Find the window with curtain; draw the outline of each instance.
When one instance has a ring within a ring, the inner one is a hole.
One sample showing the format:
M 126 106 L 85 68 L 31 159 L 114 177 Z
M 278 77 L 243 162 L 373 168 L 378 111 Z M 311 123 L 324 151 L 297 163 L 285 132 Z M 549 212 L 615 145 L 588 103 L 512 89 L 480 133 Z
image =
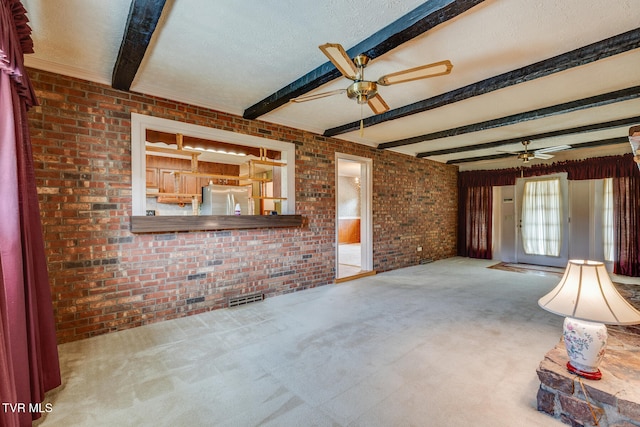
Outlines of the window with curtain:
M 613 224 L 614 220 L 613 197 L 613 179 L 608 178 L 603 180 L 604 184 L 603 194 L 604 198 L 603 203 L 603 234 L 604 256 L 605 261 L 614 261 L 614 226 Z
M 559 256 L 561 247 L 561 214 L 560 179 L 547 179 L 545 180 L 533 180 L 525 182 L 522 207 L 521 226 L 522 241 L 525 253 L 530 255 Z

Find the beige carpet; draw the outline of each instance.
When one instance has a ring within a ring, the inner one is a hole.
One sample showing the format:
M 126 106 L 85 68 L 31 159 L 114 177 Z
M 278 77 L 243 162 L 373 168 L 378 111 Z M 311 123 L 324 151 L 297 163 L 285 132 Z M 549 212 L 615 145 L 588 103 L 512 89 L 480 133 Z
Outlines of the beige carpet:
M 47 395 L 53 409 L 36 426 L 492 426 L 560 426 L 564 424 L 536 410 L 537 368 L 545 353 L 559 341 L 562 319 L 539 308 L 536 300 L 557 284 L 557 277 L 545 277 L 488 269 L 495 262 L 454 258 L 268 299 L 259 303 L 150 325 L 60 346 L 63 386 Z

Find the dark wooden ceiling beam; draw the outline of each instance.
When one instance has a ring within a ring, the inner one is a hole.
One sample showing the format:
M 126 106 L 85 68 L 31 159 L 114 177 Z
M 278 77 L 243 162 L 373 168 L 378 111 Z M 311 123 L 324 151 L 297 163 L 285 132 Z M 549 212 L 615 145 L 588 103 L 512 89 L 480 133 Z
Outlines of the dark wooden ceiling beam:
M 374 59 L 433 28 L 456 17 L 485 0 L 430 0 L 405 15 L 346 51 L 351 58 L 362 53 L 366 54 L 370 59 Z M 244 119 L 255 119 L 285 104 L 294 98 L 302 95 L 340 77 L 340 73 L 331 62 L 327 62 L 245 110 L 243 115 Z
M 636 116 L 623 119 L 604 122 L 547 132 L 496 141 L 451 148 L 418 153 L 416 156 L 420 158 L 474 151 L 478 150 L 496 148 L 507 145 L 524 141 L 541 139 L 573 134 L 577 134 L 610 129 L 631 125 L 640 122 L 640 116 Z
M 112 87 L 121 90 L 129 90 L 146 52 L 163 10 L 166 0 L 133 0 L 131 4 L 123 38 L 113 71 L 112 78 Z
M 521 68 L 465 86 L 461 88 L 376 115 L 363 119 L 363 126 L 367 127 L 437 108 L 517 84 L 553 74 L 562 71 L 635 49 L 640 48 L 640 28 L 638 28 L 583 47 Z M 323 136 L 334 136 L 360 129 L 360 121 L 356 121 L 329 129 L 324 132 Z
M 623 137 L 616 137 L 607 139 L 572 145 L 572 149 L 591 148 L 601 146 L 620 144 L 624 143 L 628 143 L 628 136 Z M 470 157 L 450 160 L 445 163 L 449 164 L 458 164 L 500 159 L 503 159 L 513 157 L 515 158 L 516 154 L 505 153 L 503 154 L 499 154 L 484 156 Z
M 378 149 L 386 149 L 409 145 L 431 140 L 456 136 L 506 126 L 513 125 L 527 121 L 540 119 L 553 116 L 606 105 L 633 99 L 640 97 L 640 86 L 633 87 L 565 103 L 499 118 L 458 127 L 409 138 L 383 143 L 378 145 Z
M 484 161 L 504 159 L 510 158 L 516 156 L 516 154 L 504 153 L 496 154 L 483 156 L 469 157 L 450 160 L 445 163 L 448 164 L 455 164 L 470 163 L 478 161 Z

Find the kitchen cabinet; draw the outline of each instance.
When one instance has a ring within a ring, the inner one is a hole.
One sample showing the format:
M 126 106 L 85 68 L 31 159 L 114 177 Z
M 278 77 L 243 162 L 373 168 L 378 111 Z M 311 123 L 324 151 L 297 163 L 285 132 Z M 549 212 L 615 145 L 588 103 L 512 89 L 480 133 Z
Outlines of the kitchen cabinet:
M 197 215 L 198 206 L 202 201 L 202 188 L 211 184 L 233 187 L 250 186 L 249 205 L 248 212 L 258 214 L 282 214 L 282 201 L 287 199 L 282 194 L 283 169 L 287 164 L 267 157 L 267 149 L 260 148 L 260 158 L 252 158 L 240 165 L 203 161 L 200 157 L 206 157 L 203 151 L 182 148 L 178 134 L 178 148 L 146 146 L 146 175 L 147 197 L 157 197 L 157 203 L 192 204 Z
M 338 243 L 342 244 L 343 243 L 347 244 L 352 243 L 360 243 L 360 218 L 339 218 L 338 223 Z

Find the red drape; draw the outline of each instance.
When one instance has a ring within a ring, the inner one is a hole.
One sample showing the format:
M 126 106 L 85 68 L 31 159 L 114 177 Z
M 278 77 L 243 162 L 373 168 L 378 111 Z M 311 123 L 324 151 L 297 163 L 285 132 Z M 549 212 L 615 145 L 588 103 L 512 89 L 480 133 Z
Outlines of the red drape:
M 566 172 L 569 180 L 578 180 L 614 178 L 614 225 L 616 229 L 615 241 L 616 251 L 615 273 L 631 276 L 640 276 L 640 206 L 640 173 L 633 159 L 633 154 L 629 153 L 621 156 L 612 156 L 574 161 L 557 162 L 550 165 L 536 165 L 526 168 L 519 168 L 496 170 L 468 171 L 459 173 L 458 182 L 459 198 L 458 221 L 458 254 L 462 256 L 491 259 L 490 235 L 483 239 L 477 233 L 491 233 L 491 204 L 483 204 L 477 197 L 483 187 L 487 193 L 487 200 L 491 200 L 491 188 L 495 186 L 514 185 L 518 177 L 538 176 Z
M 32 420 L 41 416 L 34 404 L 43 401 L 45 392 L 58 386 L 61 382 L 55 333 L 55 326 L 36 188 L 26 109 L 36 104 L 36 98 L 23 65 L 23 54 L 32 52 L 32 44 L 24 8 L 19 0 L 0 0 L 0 236 L 0 372 L 2 376 L 0 388 L 0 424 L 4 426 L 30 425 Z
M 526 177 L 539 176 L 566 172 L 568 180 L 580 180 L 597 179 L 632 176 L 640 177 L 640 173 L 633 159 L 633 154 L 629 153 L 621 156 L 610 156 L 580 160 L 575 160 L 537 165 L 525 168 L 518 168 L 494 170 L 464 171 L 459 173 L 459 186 L 463 187 L 482 186 L 494 186 L 515 185 L 516 179 L 520 177 Z
M 458 238 L 458 255 L 474 258 L 487 259 L 492 259 L 492 218 L 493 188 L 490 186 L 476 186 L 474 187 L 466 187 L 459 192 L 459 207 L 463 208 L 459 215 L 460 224 Z

